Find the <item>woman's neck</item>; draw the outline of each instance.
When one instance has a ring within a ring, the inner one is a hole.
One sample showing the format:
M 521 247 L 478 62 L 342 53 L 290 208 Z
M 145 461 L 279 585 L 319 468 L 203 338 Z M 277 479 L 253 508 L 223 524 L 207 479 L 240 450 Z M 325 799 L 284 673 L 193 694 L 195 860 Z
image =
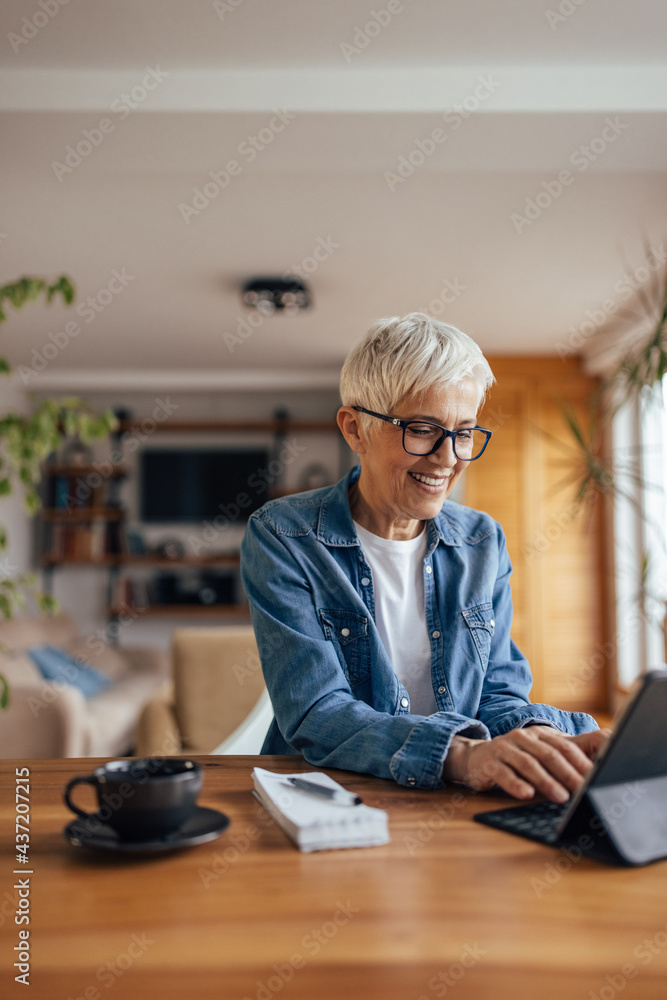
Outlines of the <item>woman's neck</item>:
M 353 520 L 370 532 L 383 538 L 398 540 L 409 540 L 418 536 L 423 529 L 425 522 L 417 519 L 383 516 L 382 512 L 374 509 L 367 502 L 357 481 L 349 487 L 348 494 L 351 512 Z

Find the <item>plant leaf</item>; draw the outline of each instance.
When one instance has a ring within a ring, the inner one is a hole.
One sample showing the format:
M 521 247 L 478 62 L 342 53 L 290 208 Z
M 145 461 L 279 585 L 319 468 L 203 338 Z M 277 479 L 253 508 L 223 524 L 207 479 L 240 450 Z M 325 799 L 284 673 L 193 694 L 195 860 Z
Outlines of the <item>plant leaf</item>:
M 59 604 L 53 596 L 45 593 L 39 593 L 34 595 L 39 607 L 41 611 L 47 614 L 56 614 L 59 610 Z

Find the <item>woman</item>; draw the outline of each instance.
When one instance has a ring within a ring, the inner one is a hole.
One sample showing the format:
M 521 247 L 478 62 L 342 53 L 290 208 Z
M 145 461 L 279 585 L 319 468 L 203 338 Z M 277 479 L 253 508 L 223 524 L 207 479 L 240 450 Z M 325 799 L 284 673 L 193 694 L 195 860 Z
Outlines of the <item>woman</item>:
M 409 786 L 432 788 L 454 780 L 480 790 L 498 785 L 517 798 L 530 798 L 537 792 L 561 803 L 578 787 L 605 735 L 590 716 L 528 702 L 532 680 L 528 664 L 511 639 L 510 565 L 502 529 L 489 515 L 446 500 L 471 460 L 481 459 L 491 433 L 478 427 L 475 418 L 494 376 L 476 343 L 460 331 L 418 312 L 378 321 L 346 359 L 341 376 L 338 424 L 347 443 L 359 455 L 359 464 L 336 485 L 272 501 L 250 517 L 242 548 L 242 572 L 266 682 L 275 713 L 262 753 L 301 753 L 313 765 L 367 772 Z

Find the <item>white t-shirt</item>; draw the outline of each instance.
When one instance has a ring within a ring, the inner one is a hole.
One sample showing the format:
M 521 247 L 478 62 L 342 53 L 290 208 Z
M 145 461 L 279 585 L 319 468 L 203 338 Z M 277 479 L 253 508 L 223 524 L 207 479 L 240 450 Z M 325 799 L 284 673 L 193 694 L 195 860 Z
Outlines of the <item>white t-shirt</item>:
M 424 529 L 416 538 L 407 540 L 386 539 L 376 535 L 354 522 L 364 554 L 372 572 L 375 603 L 375 622 L 394 671 L 407 690 L 410 697 L 410 713 L 427 716 L 438 711 L 431 680 L 431 650 L 425 612 L 423 562 L 427 547 L 427 533 Z

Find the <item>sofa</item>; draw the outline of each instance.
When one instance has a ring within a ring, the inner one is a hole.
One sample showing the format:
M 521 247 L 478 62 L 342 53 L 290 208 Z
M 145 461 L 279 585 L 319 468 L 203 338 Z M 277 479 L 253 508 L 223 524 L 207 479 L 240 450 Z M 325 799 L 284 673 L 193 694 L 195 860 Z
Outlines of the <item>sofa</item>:
M 64 613 L 52 616 L 23 616 L 0 622 L 0 672 L 9 684 L 9 705 L 0 711 L 0 758 L 111 757 L 126 754 L 135 748 L 137 722 L 145 704 L 157 696 L 169 696 L 169 652 L 148 648 L 112 646 L 97 636 L 81 636 L 72 618 Z M 76 659 L 77 664 L 88 663 L 111 682 L 107 688 L 88 698 L 76 687 L 60 680 L 46 680 L 27 652 L 31 647 L 54 646 Z

